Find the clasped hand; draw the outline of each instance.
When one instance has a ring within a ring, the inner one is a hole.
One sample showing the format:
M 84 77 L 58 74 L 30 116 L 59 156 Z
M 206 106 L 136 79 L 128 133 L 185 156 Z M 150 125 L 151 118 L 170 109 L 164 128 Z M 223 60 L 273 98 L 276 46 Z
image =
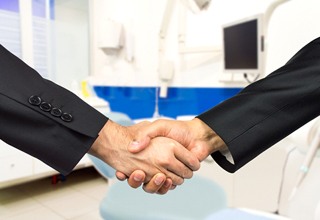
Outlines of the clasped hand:
M 116 176 L 120 180 L 128 179 L 128 184 L 135 189 L 143 184 L 143 188 L 146 192 L 153 193 L 163 194 L 183 183 L 185 179 L 191 178 L 194 172 L 200 168 L 200 162 L 204 160 L 207 156 L 225 146 L 224 142 L 216 135 L 214 131 L 199 119 L 196 118 L 189 121 L 178 121 L 161 119 L 153 122 L 144 122 L 128 127 L 121 126 L 109 120 L 99 134 L 99 136 L 89 152 L 95 155 L 117 170 Z

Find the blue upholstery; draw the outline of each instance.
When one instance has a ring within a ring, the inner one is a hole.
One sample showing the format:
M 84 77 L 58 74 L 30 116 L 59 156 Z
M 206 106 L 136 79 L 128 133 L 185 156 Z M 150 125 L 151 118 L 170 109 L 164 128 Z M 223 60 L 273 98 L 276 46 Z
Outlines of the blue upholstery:
M 96 157 L 92 156 L 93 155 L 88 155 L 88 156 L 91 160 L 95 168 L 104 178 L 109 179 L 114 178 L 115 176 L 115 170 L 104 162 Z
M 129 187 L 126 182 L 118 182 L 112 185 L 106 196 L 101 203 L 100 208 L 100 213 L 103 219 L 108 220 L 192 220 L 196 220 L 205 219 L 205 217 L 219 210 L 226 208 L 226 197 L 223 190 L 216 184 L 212 181 L 195 175 L 192 179 L 186 180 L 183 185 L 178 187 L 174 190 L 165 195 L 146 194 L 141 188 L 135 190 Z
M 146 194 L 142 189 L 133 189 L 125 182 L 116 182 L 110 186 L 110 188 L 100 205 L 100 213 L 103 219 L 108 220 L 179 220 L 196 220 L 205 219 L 205 217 L 215 212 L 226 208 L 226 197 L 223 189 L 211 180 L 195 175 L 192 179 L 186 180 L 183 185 L 178 187 L 174 190 L 165 195 Z M 89 156 L 92 160 L 94 167 L 106 178 L 113 178 L 115 170 L 95 157 Z M 114 122 L 130 125 L 123 115 L 119 114 L 113 115 L 108 113 L 108 115 Z
M 174 190 L 163 196 L 150 194 L 145 193 L 142 189 L 133 189 L 128 186 L 126 182 L 117 182 L 112 185 L 111 186 L 106 196 L 100 204 L 100 213 L 104 220 L 128 220 L 163 220 L 196 220 L 203 219 L 212 213 L 226 208 L 226 197 L 222 188 L 210 180 L 196 175 L 192 179 L 186 180 L 183 185 L 178 187 Z M 106 178 L 113 178 L 115 170 L 100 160 L 92 156 L 89 156 L 98 172 L 102 174 Z

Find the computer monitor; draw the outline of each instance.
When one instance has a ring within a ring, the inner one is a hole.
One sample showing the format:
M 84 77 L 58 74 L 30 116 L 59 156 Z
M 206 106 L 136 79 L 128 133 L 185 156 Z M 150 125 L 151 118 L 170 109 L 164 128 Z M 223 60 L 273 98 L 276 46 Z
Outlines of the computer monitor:
M 224 25 L 223 28 L 223 41 L 224 71 L 231 73 L 238 73 L 249 74 L 253 73 L 263 75 L 263 60 L 264 45 L 263 26 L 262 15 L 257 15 L 249 17 Z

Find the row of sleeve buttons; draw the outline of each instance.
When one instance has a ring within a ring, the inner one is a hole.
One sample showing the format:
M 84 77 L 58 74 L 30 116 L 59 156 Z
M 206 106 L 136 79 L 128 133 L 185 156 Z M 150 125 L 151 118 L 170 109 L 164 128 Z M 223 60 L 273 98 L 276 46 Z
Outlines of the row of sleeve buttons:
M 50 114 L 56 117 L 58 117 L 62 119 L 63 121 L 67 122 L 71 122 L 73 118 L 71 114 L 63 112 L 61 109 L 54 107 L 51 104 L 44 101 L 38 96 L 34 95 L 32 95 L 31 97 L 30 95 L 29 102 L 30 104 L 35 106 L 39 106 L 40 109 L 45 112 L 50 112 Z

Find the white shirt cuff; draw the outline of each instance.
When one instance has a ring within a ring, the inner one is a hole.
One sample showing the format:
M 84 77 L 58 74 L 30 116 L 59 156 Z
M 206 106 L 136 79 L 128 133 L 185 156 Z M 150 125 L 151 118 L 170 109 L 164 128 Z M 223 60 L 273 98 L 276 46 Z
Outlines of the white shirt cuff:
M 229 147 L 225 147 L 225 148 L 220 150 L 220 152 L 224 157 L 225 155 L 226 161 L 227 159 L 230 163 L 234 164 L 234 161 L 232 156 L 228 148 Z

